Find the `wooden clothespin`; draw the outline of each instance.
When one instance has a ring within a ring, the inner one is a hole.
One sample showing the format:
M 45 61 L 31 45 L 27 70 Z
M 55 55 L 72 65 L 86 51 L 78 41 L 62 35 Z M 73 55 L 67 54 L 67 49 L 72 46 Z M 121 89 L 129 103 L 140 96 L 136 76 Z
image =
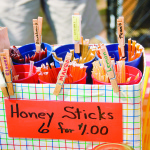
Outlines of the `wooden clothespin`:
M 103 44 L 100 45 L 99 43 L 102 58 L 103 60 L 106 72 L 110 80 L 112 86 L 115 93 L 119 92 L 119 90 L 115 74 L 113 67 L 111 64 L 111 62 L 106 46 Z
M 62 67 L 61 66 L 61 70 L 58 76 L 58 77 L 55 89 L 54 90 L 53 94 L 58 96 L 61 90 L 61 88 L 64 83 L 65 78 L 67 73 L 68 68 L 72 55 L 71 53 L 67 53 Z
M 73 42 L 75 45 L 74 44 L 75 52 L 76 53 L 80 53 L 80 48 L 81 34 L 81 15 L 78 14 L 80 13 L 74 13 L 74 15 L 72 15 L 72 28 L 73 32 L 72 30 L 73 36 Z
M 8 36 L 8 32 L 7 27 L 4 27 L 3 30 L 3 35 L 4 41 L 3 39 L 4 43 L 4 49 L 10 49 L 10 42 Z
M 3 28 L 5 27 L 0 27 L 0 52 L 3 52 L 4 46 L 4 32 Z
M 39 33 L 38 20 L 37 19 L 33 19 L 33 25 L 34 35 L 34 39 L 36 47 L 36 52 L 42 51 L 41 50 L 41 46 L 40 42 Z
M 0 69 L 0 87 L 4 96 L 4 97 L 8 97 L 9 95 L 7 89 L 7 85 L 5 81 L 5 79 L 2 73 L 3 71 L 2 65 L 1 62 L 1 58 L 0 60 L 0 66 L 1 64 Z
M 123 57 L 125 57 L 125 52 L 124 48 L 125 42 L 124 26 L 124 17 L 122 17 L 124 16 L 120 17 L 117 19 L 117 23 L 118 35 L 118 42 L 121 49 L 122 58 Z
M 42 27 L 43 17 L 38 17 L 38 24 L 39 36 L 39 41 L 41 45 L 42 42 Z
M 12 74 L 9 68 L 9 66 L 7 60 L 6 54 L 3 52 L 4 53 L 0 53 L 0 56 L 3 69 L 5 78 L 7 85 L 7 87 L 9 95 L 14 95 L 14 93 L 12 81 Z
M 10 44 L 9 40 L 8 35 L 7 27 L 0 27 L 0 52 L 3 52 L 3 49 L 9 49 L 10 48 Z

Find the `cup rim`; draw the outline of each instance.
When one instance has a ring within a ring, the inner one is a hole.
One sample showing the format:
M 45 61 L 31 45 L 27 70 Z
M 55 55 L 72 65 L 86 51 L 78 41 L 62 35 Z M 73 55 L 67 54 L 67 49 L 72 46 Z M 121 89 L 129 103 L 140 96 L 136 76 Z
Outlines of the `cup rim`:
M 84 79 L 85 77 L 86 79 L 87 73 L 85 71 L 85 76 L 84 74 L 83 78 L 79 79 L 80 80 L 75 81 L 72 83 L 63 83 L 66 84 L 75 84 L 80 81 Z M 57 84 L 55 83 L 51 83 L 45 82 L 39 78 L 39 77 L 38 75 L 38 80 L 44 82 L 39 84 Z M 59 66 L 58 68 L 60 68 Z M 55 69 L 56 69 L 56 68 L 55 67 Z
M 141 58 L 143 53 L 142 51 L 140 57 L 137 58 L 131 61 L 126 60 L 124 61 L 128 64 L 132 62 L 134 62 Z M 110 45 L 120 45 L 117 43 L 114 43 L 110 44 L 106 44 L 106 47 Z M 100 59 L 98 55 L 97 56 L 97 51 L 95 57 L 98 59 Z M 128 43 L 125 43 L 125 45 L 128 45 Z M 141 44 L 139 45 L 143 47 Z M 110 51 L 108 52 L 112 52 L 114 51 Z M 126 51 L 127 53 L 129 52 L 127 51 Z M 116 51 L 117 51 L 117 50 L 116 49 Z M 116 63 L 116 62 L 115 61 L 115 63 Z
M 95 53 L 95 57 L 91 60 L 85 63 L 80 63 L 86 65 L 89 63 L 93 62 L 95 60 L 96 56 L 96 55 Z M 71 45 L 75 45 L 73 44 L 64 44 L 66 45 L 61 45 L 54 50 L 52 51 L 54 52 L 59 48 L 64 46 Z M 52 54 L 53 59 L 58 62 L 61 62 L 56 59 L 55 58 Z
M 28 79 L 36 75 L 38 73 L 36 72 L 34 73 L 30 76 L 26 77 L 28 78 L 18 79 L 20 80 L 13 80 L 13 83 L 15 83 L 17 81 L 19 82 L 24 80 L 27 79 Z M 23 65 L 21 64 L 17 65 L 14 66 L 21 66 Z M 29 66 L 31 65 L 25 64 L 22 64 L 24 65 Z M 36 71 L 36 68 L 37 67 L 33 66 L 35 69 Z M 24 72 L 17 72 L 20 73 L 26 73 Z M 28 71 L 27 73 L 29 73 Z M 15 82 L 14 82 L 14 81 L 15 81 Z
M 51 56 L 52 50 L 53 52 L 53 48 L 50 44 L 43 42 L 40 44 L 45 43 L 43 44 L 48 44 L 51 48 L 50 54 L 46 57 L 43 59 L 39 61 L 34 62 L 34 64 L 40 63 L 41 62 Z M 23 47 L 26 46 L 36 44 L 34 43 L 28 43 L 30 44 L 26 44 L 24 45 L 19 47 L 18 50 Z M 13 61 L 14 64 L 17 65 L 21 65 L 21 63 L 18 63 Z M 29 63 L 22 63 L 25 64 L 31 64 Z M 49 51 L 48 48 L 47 51 Z
M 140 79 L 138 78 L 142 78 L 142 72 L 138 69 L 135 67 L 127 65 L 124 65 L 131 68 L 137 69 L 139 73 L 139 76 L 136 80 L 123 83 L 118 83 L 118 85 L 129 85 L 136 84 L 138 83 L 134 83 L 132 82 L 136 82 Z M 91 75 L 92 79 L 93 79 L 97 82 L 98 82 L 102 83 L 100 84 L 111 85 L 111 83 L 102 82 L 94 78 L 92 74 Z M 97 84 L 99 83 L 95 83 Z

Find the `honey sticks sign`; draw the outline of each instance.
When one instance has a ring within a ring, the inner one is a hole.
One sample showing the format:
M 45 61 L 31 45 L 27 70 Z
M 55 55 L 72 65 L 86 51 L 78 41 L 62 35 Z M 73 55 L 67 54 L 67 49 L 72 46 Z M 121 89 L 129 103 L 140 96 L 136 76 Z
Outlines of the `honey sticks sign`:
M 75 140 L 90 141 L 113 142 L 119 143 L 123 141 L 122 117 L 122 103 L 115 103 L 79 102 L 52 101 L 22 100 L 12 100 L 6 99 L 5 102 L 6 113 L 8 132 L 8 137 L 29 138 L 38 138 L 61 139 Z

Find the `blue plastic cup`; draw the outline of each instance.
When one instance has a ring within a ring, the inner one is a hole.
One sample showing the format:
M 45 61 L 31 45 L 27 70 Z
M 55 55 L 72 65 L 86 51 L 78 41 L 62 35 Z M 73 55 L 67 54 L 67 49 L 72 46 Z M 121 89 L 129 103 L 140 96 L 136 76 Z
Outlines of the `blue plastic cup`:
M 66 45 L 61 46 L 57 48 L 56 48 L 54 52 L 55 52 L 58 57 L 62 57 L 63 61 L 64 60 L 67 52 L 70 52 L 70 49 L 74 49 L 74 44 L 68 44 Z M 87 66 L 86 72 L 87 74 L 86 82 L 87 84 L 91 84 L 92 82 L 91 74 L 92 68 L 93 67 L 92 62 L 95 61 L 95 58 L 90 61 L 86 63 L 83 64 L 86 66 Z M 59 61 L 52 55 L 56 69 L 58 67 L 60 67 Z M 76 58 L 80 58 L 81 54 L 75 53 L 74 52 L 74 57 Z
M 51 63 L 53 59 L 52 60 L 52 55 L 51 53 L 53 49 L 52 46 L 46 43 L 42 43 L 41 45 L 42 49 L 45 49 L 47 46 L 47 57 L 39 61 L 35 62 L 34 63 L 35 66 L 40 67 L 42 63 L 43 64 L 46 64 L 46 62 Z M 25 45 L 18 48 L 20 52 L 24 59 L 25 59 L 25 54 L 27 57 L 29 53 L 30 57 L 35 54 L 36 50 L 35 45 L 35 43 L 31 43 L 26 45 Z M 13 61 L 14 66 L 15 65 L 18 65 L 22 63 L 17 63 Z M 30 63 L 25 63 L 28 64 Z
M 113 58 L 115 58 L 115 61 L 118 61 L 119 59 L 118 47 L 118 43 L 114 43 L 116 44 L 112 44 L 106 45 L 109 55 L 110 56 Z M 125 44 L 125 54 L 126 60 L 125 61 L 125 65 L 133 66 L 134 67 L 139 68 L 140 60 L 141 62 L 142 52 L 140 56 L 140 57 L 132 61 L 128 61 L 128 44 Z M 96 55 L 96 59 L 100 59 L 97 54 Z

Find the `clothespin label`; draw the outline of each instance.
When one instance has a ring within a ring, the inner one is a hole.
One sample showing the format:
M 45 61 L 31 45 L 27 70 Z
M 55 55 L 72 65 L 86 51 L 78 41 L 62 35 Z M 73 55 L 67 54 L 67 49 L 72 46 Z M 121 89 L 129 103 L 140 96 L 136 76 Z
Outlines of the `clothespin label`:
M 72 21 L 73 35 L 73 40 L 76 41 L 80 41 L 80 36 L 81 38 L 80 31 L 80 27 L 81 29 L 80 24 L 80 17 L 81 19 L 80 15 L 73 15 L 72 17 Z
M 58 96 L 60 92 L 60 91 L 65 79 L 65 77 L 67 73 L 68 68 L 72 55 L 71 53 L 67 53 L 62 67 L 60 73 L 59 73 L 57 81 L 56 86 L 54 90 L 53 94 Z
M 66 58 L 65 56 L 65 60 L 61 69 L 60 74 L 58 78 L 57 83 L 63 84 L 64 80 L 65 80 L 65 76 L 66 76 L 68 68 L 71 58 L 72 54 L 71 53 L 67 53 Z
M 111 66 L 111 62 L 106 46 L 103 44 L 101 44 L 100 47 L 102 58 L 104 62 L 105 69 L 110 80 L 112 86 L 115 93 L 119 92 L 119 88 L 118 87 L 116 78 L 114 70 L 112 64 Z
M 38 25 L 39 37 L 39 42 L 42 43 L 42 27 L 43 17 L 38 17 Z
M 118 35 L 118 42 L 121 48 L 121 51 L 122 57 L 125 57 L 124 47 L 125 43 L 124 29 L 124 17 L 120 17 L 117 19 L 117 23 Z
M 103 53 L 106 64 L 107 68 L 106 66 L 106 70 L 107 72 L 112 71 L 112 69 L 110 65 L 110 60 L 107 58 L 109 58 L 106 53 L 105 50 Z
M 81 36 L 81 15 L 78 14 L 80 13 L 74 13 L 74 15 L 72 15 L 72 33 L 73 37 L 72 35 L 73 39 L 73 43 L 76 45 L 74 45 L 75 51 L 75 53 L 80 53 L 80 40 L 82 39 Z
M 119 30 L 119 37 L 120 39 L 124 37 L 123 36 L 122 24 L 119 22 L 118 26 Z
M 39 38 L 38 27 L 38 20 L 37 19 L 33 19 L 33 24 L 34 36 L 35 44 L 40 44 Z
M 2 53 L 0 53 L 1 59 L 2 64 L 5 77 L 5 81 L 6 79 L 8 89 L 9 95 L 14 95 L 14 93 L 12 81 L 12 74 L 10 73 L 10 69 L 9 69 L 7 60 L 6 55 L 4 52 Z
M 1 56 L 4 63 L 4 69 L 3 67 L 5 75 L 6 76 L 10 76 L 10 71 L 8 67 L 7 58 L 5 56 Z

